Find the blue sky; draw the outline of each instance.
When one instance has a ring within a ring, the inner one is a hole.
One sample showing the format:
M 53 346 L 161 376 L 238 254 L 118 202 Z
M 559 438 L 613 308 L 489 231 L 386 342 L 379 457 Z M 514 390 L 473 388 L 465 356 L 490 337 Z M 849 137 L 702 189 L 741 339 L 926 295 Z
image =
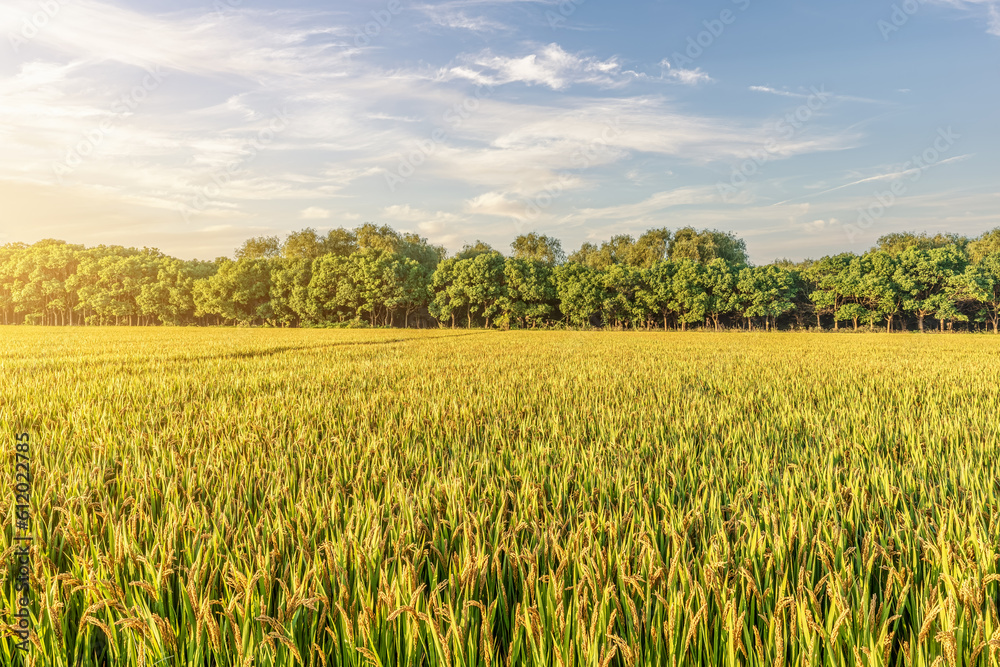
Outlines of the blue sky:
M 517 233 L 536 231 L 561 238 L 565 248 L 654 227 L 708 226 L 744 236 L 754 262 L 868 249 L 882 234 L 907 230 L 976 234 L 1000 225 L 997 111 L 1000 98 L 1000 0 L 818 1 L 717 0 L 713 2 L 564 0 L 282 2 L 251 0 L 97 2 L 92 0 L 1 0 L 0 5 L 0 126 L 5 148 L 0 157 L 0 242 L 61 238 L 79 243 L 154 246 L 177 256 L 208 258 L 230 253 L 245 237 L 377 222 L 420 234 L 453 250 L 479 238 L 504 251 Z

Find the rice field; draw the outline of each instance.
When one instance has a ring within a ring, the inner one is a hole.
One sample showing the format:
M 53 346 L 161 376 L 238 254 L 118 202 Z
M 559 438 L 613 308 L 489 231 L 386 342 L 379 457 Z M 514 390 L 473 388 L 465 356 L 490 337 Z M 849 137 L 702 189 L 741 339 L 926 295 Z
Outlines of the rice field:
M 561 666 L 997 666 L 1000 655 L 1000 342 L 989 336 L 655 333 L 55 328 L 6 327 L 0 334 L 0 440 L 3 444 L 3 622 L 9 636 L 14 608 L 14 435 L 27 430 L 33 440 L 33 645 L 27 660 L 7 637 L 0 648 L 2 665 L 85 666 Z

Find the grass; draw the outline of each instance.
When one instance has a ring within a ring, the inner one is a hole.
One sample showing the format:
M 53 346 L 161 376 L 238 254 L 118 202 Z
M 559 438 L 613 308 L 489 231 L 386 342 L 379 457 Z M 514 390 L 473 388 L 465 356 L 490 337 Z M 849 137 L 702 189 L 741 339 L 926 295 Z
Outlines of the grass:
M 1000 346 L 988 336 L 347 331 L 157 329 L 4 329 L 0 341 L 0 426 L 6 462 L 3 468 L 4 623 L 12 622 L 14 433 L 33 434 L 35 666 L 174 665 L 290 667 L 294 665 L 597 665 L 860 665 L 997 666 L 1000 655 L 1000 456 Z M 5 639 L 0 663 L 26 665 Z

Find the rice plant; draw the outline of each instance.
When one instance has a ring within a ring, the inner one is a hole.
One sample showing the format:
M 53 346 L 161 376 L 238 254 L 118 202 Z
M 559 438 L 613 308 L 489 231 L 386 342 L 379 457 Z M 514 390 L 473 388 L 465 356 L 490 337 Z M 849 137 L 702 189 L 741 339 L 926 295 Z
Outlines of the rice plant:
M 13 609 L 14 433 L 30 431 L 34 445 L 33 648 L 26 659 L 7 637 L 0 648 L 1 664 L 61 667 L 155 665 L 259 667 L 395 665 L 440 667 L 706 665 L 997 667 L 1000 654 L 1000 456 L 1000 347 L 988 336 L 645 333 L 15 328 L 0 338 L 0 441 L 4 442 L 3 623 L 10 635 Z

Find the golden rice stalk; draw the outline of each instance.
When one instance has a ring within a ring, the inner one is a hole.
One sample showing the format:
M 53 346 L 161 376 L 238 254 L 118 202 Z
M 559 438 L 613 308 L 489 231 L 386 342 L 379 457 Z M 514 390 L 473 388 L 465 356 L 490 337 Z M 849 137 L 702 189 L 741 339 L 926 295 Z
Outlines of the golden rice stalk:
M 289 639 L 282 634 L 277 632 L 269 633 L 270 638 L 277 640 L 287 648 L 293 655 L 298 663 L 302 663 L 302 657 L 296 645 Z
M 940 610 L 940 605 L 938 604 L 931 608 L 926 617 L 921 627 L 918 637 L 918 645 L 922 645 L 925 641 L 930 631 L 931 626 L 933 623 Z

